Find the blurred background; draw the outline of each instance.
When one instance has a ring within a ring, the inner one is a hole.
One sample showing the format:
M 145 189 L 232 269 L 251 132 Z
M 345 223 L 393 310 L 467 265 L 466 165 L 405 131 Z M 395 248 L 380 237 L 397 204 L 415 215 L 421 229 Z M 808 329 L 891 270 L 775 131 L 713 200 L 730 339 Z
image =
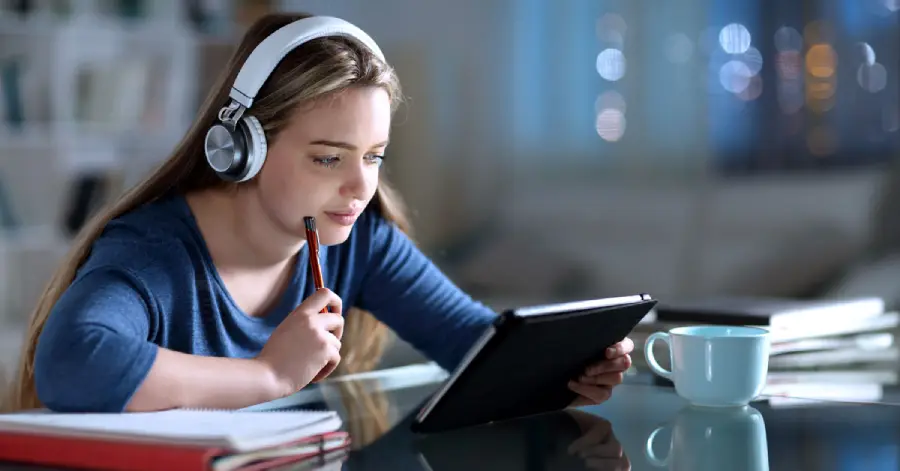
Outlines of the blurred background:
M 412 208 L 418 242 L 464 289 L 498 309 L 522 304 L 647 292 L 660 299 L 732 294 L 803 298 L 879 295 L 894 307 L 900 300 L 900 146 L 900 27 L 899 0 L 681 0 L 677 2 L 609 0 L 342 0 L 274 1 L 252 0 L 0 0 L 0 347 L 0 360 L 13 357 L 28 313 L 73 234 L 89 216 L 165 159 L 186 128 L 245 27 L 261 14 L 277 9 L 341 16 L 359 25 L 376 39 L 399 72 L 408 99 L 396 117 L 386 171 Z

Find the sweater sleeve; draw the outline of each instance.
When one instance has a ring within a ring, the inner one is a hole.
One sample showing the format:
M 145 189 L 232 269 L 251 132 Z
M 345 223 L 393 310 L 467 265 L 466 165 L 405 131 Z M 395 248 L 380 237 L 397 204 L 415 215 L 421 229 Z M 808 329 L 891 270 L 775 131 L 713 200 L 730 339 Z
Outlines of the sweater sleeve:
M 458 287 L 395 225 L 376 215 L 371 215 L 370 249 L 360 294 L 360 307 L 369 311 L 415 348 L 447 370 L 453 370 L 482 333 L 496 319 L 496 313 L 481 303 L 474 300 Z
M 113 268 L 96 268 L 79 276 L 67 289 L 55 305 L 39 337 L 35 355 L 35 385 L 38 398 L 45 407 L 58 412 L 122 412 L 154 363 L 157 347 L 148 340 L 152 326 L 150 298 L 139 279 L 126 270 Z

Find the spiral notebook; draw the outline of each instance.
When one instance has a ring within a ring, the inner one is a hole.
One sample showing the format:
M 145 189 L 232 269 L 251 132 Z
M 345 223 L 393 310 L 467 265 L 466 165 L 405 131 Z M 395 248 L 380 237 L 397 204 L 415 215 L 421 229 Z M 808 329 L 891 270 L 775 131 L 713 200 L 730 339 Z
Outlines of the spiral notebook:
M 281 463 L 301 460 L 349 445 L 347 433 L 339 431 L 342 423 L 335 411 L 318 411 L 238 412 L 233 411 L 171 410 L 159 412 L 114 414 L 33 412 L 0 415 L 0 462 L 25 462 L 33 464 L 111 470 L 166 469 L 170 470 L 211 469 L 219 471 L 262 469 L 274 461 Z

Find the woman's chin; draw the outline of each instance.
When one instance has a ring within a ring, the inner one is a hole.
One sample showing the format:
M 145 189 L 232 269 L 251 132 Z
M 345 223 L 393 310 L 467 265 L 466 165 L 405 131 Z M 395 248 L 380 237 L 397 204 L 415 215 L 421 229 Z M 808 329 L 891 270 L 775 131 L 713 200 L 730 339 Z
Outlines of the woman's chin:
M 332 225 L 327 225 L 333 227 L 322 227 L 322 224 L 318 229 L 318 235 L 320 246 L 329 246 L 342 244 L 348 239 L 352 231 L 352 226 L 341 226 L 335 227 Z

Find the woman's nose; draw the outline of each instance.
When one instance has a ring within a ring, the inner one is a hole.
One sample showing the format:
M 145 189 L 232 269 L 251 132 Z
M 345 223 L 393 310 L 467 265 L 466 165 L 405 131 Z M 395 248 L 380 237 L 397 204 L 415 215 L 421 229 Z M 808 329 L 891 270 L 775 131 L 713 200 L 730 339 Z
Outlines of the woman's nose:
M 377 171 L 373 171 L 364 164 L 347 166 L 344 180 L 341 190 L 342 196 L 349 197 L 356 199 L 366 199 L 373 189 L 372 187 L 377 184 Z

